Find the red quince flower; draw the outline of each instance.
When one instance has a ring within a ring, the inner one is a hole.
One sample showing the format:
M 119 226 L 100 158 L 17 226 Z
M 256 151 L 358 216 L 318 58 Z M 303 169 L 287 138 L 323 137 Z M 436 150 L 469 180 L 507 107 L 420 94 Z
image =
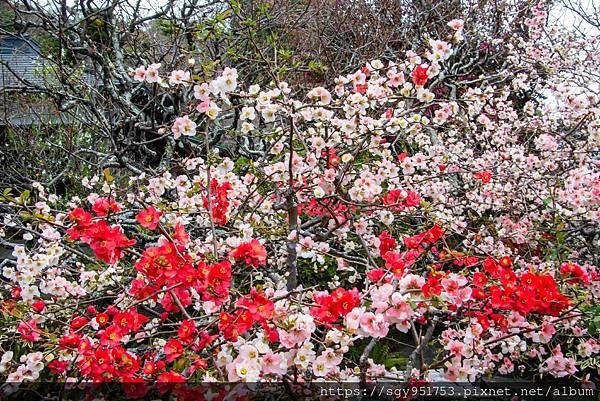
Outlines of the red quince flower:
M 413 191 L 405 191 L 398 189 L 392 189 L 385 195 L 381 198 L 384 205 L 388 206 L 391 210 L 398 211 L 402 211 L 408 208 L 416 207 L 420 204 L 421 200 L 420 195 Z
M 210 184 L 212 215 L 215 224 L 219 226 L 225 225 L 227 222 L 227 218 L 226 214 L 229 206 L 229 202 L 227 196 L 232 187 L 230 183 L 226 181 L 220 184 L 216 179 L 212 179 Z M 203 205 L 207 210 L 209 207 L 208 196 L 203 198 Z
M 97 199 L 92 206 L 92 209 L 98 217 L 104 217 L 111 213 L 116 213 L 120 211 L 121 207 L 113 198 L 109 197 L 103 197 Z
M 111 325 L 104 330 L 99 334 L 100 344 L 104 346 L 108 346 L 110 347 L 117 346 L 120 342 L 123 337 L 123 332 L 121 328 L 115 325 Z
M 171 370 L 160 374 L 156 381 L 156 386 L 158 391 L 162 394 L 172 391 L 180 387 L 182 383 L 186 383 L 186 378 L 181 374 Z
M 368 87 L 368 83 L 363 83 L 365 84 L 356 84 L 354 88 L 354 91 L 357 93 L 364 93 L 367 91 Z
M 484 183 L 488 183 L 490 182 L 492 177 L 492 173 L 489 171 L 483 170 L 485 171 L 480 171 L 475 173 L 474 176 L 476 179 Z
M 341 317 L 345 317 L 349 312 L 360 304 L 360 299 L 357 289 L 348 290 L 341 288 L 337 288 L 330 294 L 325 291 L 317 293 L 313 296 L 314 302 L 320 306 L 310 308 L 310 314 L 314 317 L 316 321 L 327 326 L 329 326 Z
M 62 336 L 59 340 L 59 346 L 66 349 L 76 349 L 80 345 L 82 337 L 78 334 L 74 333 L 69 333 L 69 334 Z
M 382 258 L 386 261 L 385 266 L 394 276 L 398 278 L 402 277 L 406 267 L 406 263 L 400 253 L 394 252 L 387 252 Z
M 473 282 L 475 286 L 480 287 L 484 287 L 486 284 L 488 280 L 486 275 L 484 273 L 480 272 L 475 272 L 473 275 Z
M 82 316 L 78 316 L 73 318 L 70 325 L 71 329 L 75 331 L 78 330 L 83 327 L 89 323 L 88 319 Z
M 574 278 L 570 280 L 570 283 L 575 284 L 579 281 L 580 282 L 585 285 L 589 285 L 590 281 L 588 274 L 577 264 L 573 263 L 566 262 L 561 265 L 560 271 L 561 275 L 566 276 L 570 276 Z
M 132 239 L 128 239 L 124 234 L 120 226 L 110 226 L 103 220 L 101 220 L 85 228 L 81 234 L 81 240 L 89 245 L 94 252 L 97 258 L 111 264 L 115 263 L 122 258 L 124 249 L 133 245 L 137 242 Z
M 174 233 L 173 231 L 172 238 L 180 245 L 185 245 L 189 240 L 189 235 L 186 231 L 184 226 L 181 224 L 176 224 L 174 228 Z
M 184 344 L 188 344 L 192 343 L 196 336 L 198 332 L 196 327 L 194 321 L 190 319 L 187 319 L 182 322 L 178 330 L 178 334 L 179 338 Z
M 171 339 L 166 342 L 164 348 L 164 352 L 166 356 L 166 361 L 171 362 L 180 357 L 183 353 L 183 347 L 181 342 L 177 339 Z
M 41 337 L 35 320 L 33 319 L 26 322 L 20 322 L 17 329 L 21 335 L 22 339 L 26 341 L 35 342 L 39 341 Z
M 95 318 L 97 323 L 101 327 L 105 326 L 110 322 L 110 318 L 108 314 L 106 313 L 98 313 Z
M 504 257 L 500 258 L 499 263 L 502 267 L 507 268 L 511 267 L 512 265 L 512 259 L 508 256 L 502 256 Z
M 44 301 L 40 299 L 38 300 L 37 300 L 32 304 L 32 308 L 35 312 L 40 313 L 44 310 L 46 305 Z
M 428 67 L 425 65 L 418 65 L 413 71 L 411 75 L 412 80 L 415 85 L 418 86 L 424 86 L 429 78 L 428 73 Z
M 67 370 L 69 363 L 64 361 L 61 361 L 57 359 L 54 359 L 47 365 L 49 369 L 53 374 L 57 374 L 58 375 L 62 374 Z
M 137 214 L 136 219 L 142 227 L 152 230 L 156 229 L 159 223 L 162 212 L 152 206 L 150 206 L 145 209 Z
M 238 310 L 235 316 L 226 312 L 222 312 L 219 319 L 218 328 L 223 334 L 224 338 L 230 341 L 234 341 L 241 335 L 248 331 L 252 326 L 254 322 L 252 318 L 252 314 L 246 310 Z
M 262 244 L 256 239 L 251 240 L 241 244 L 234 250 L 230 254 L 233 258 L 237 260 L 242 260 L 246 264 L 256 268 L 260 266 L 265 266 L 266 264 L 267 255 L 266 250 Z
M 381 280 L 385 274 L 385 270 L 381 269 L 374 269 L 367 272 L 367 277 L 369 281 L 373 282 L 377 282 Z
M 239 299 L 236 303 L 237 307 L 247 310 L 251 314 L 253 319 L 260 322 L 272 318 L 275 309 L 273 301 L 269 300 L 264 293 L 258 291 L 254 288 L 252 288 L 249 294 Z
M 433 273 L 429 274 L 425 284 L 423 285 L 422 289 L 424 296 L 429 298 L 433 296 L 439 296 L 443 289 L 441 282 L 443 275 L 442 273 Z
M 395 249 L 397 246 L 396 240 L 386 231 L 383 231 L 379 236 L 380 243 L 379 247 L 380 255 L 382 258 L 385 254 L 391 250 Z

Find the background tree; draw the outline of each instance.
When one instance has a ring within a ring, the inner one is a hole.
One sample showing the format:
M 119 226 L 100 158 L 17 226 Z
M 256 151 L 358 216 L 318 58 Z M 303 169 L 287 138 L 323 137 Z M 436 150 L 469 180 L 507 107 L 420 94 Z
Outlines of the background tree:
M 192 94 L 190 89 L 171 95 L 141 85 L 133 79 L 131 68 L 160 62 L 162 71 L 186 68 L 191 54 L 196 58 L 192 71 L 195 79 L 206 80 L 227 66 L 237 68 L 241 78 L 260 84 L 276 81 L 289 82 L 296 92 L 329 81 L 337 75 L 350 72 L 370 59 L 392 59 L 408 50 L 419 51 L 427 47 L 430 37 L 446 37 L 452 33 L 446 23 L 455 18 L 467 20 L 469 40 L 462 43 L 452 61 L 457 67 L 447 69 L 454 77 L 435 90 L 454 93 L 459 82 L 501 69 L 507 52 L 497 40 L 523 34 L 523 21 L 527 14 L 528 1 L 343 1 L 206 1 L 190 0 L 160 3 L 155 9 L 140 1 L 95 0 L 68 5 L 63 1 L 12 1 L 4 5 L 1 34 L 34 40 L 41 44 L 44 84 L 33 88 L 69 120 L 68 126 L 39 127 L 47 136 L 43 142 L 34 135 L 21 135 L 18 127 L 12 127 L 4 158 L 13 171 L 22 172 L 2 178 L 4 182 L 18 187 L 29 187 L 34 180 L 64 187 L 72 186 L 81 172 L 109 167 L 137 172 L 147 169 L 158 171 L 165 168 L 173 158 L 205 152 L 203 144 L 191 140 L 177 147 L 165 132 Z M 236 115 L 232 115 L 210 131 L 210 142 L 233 154 L 250 155 L 261 140 L 240 141 Z M 33 153 L 24 150 L 49 145 L 53 148 Z

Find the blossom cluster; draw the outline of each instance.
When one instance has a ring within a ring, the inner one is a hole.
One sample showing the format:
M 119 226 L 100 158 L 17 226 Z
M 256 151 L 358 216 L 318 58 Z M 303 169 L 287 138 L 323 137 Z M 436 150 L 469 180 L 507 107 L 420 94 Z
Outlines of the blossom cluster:
M 253 158 L 232 160 L 213 149 L 202 157 L 188 157 L 169 169 L 132 176 L 125 182 L 94 177 L 85 183 L 90 192 L 86 198 L 57 199 L 36 185 L 35 202 L 14 198 L 9 203 L 18 212 L 4 217 L 6 228 L 23 234 L 26 245 L 14 248 L 15 263 L 3 265 L 2 309 L 16 338 L 25 343 L 26 355 L 7 350 L 2 356 L 0 370 L 11 381 L 33 381 L 44 375 L 65 380 L 116 381 L 139 383 L 135 396 L 143 396 L 150 383 L 175 383 L 187 381 L 278 381 L 292 373 L 296 381 L 406 379 L 427 380 L 440 371 L 449 380 L 471 380 L 490 374 L 511 375 L 534 365 L 533 375 L 571 376 L 585 381 L 583 360 L 600 353 L 588 312 L 600 294 L 600 271 L 591 254 L 584 227 L 600 218 L 599 166 L 593 158 L 593 136 L 580 121 L 587 116 L 600 117 L 595 95 L 563 102 L 557 107 L 531 101 L 519 106 L 514 95 L 529 86 L 541 91 L 569 85 L 559 73 L 542 79 L 535 73 L 508 73 L 527 70 L 534 47 L 544 53 L 535 62 L 559 63 L 543 35 L 534 34 L 529 42 L 507 43 L 514 51 L 502 86 L 491 77 L 465 80 L 452 96 L 442 88 L 465 33 L 462 20 L 449 22 L 450 40 L 431 40 L 422 55 L 411 51 L 394 61 L 373 60 L 351 74 L 338 77 L 330 88 L 318 87 L 298 96 L 284 81 L 264 87 L 239 83 L 236 69 L 227 68 L 208 82 L 198 82 L 190 70 L 177 70 L 163 75 L 158 64 L 136 68 L 133 78 L 143 84 L 157 84 L 163 91 L 192 91 L 188 105 L 169 127 L 173 141 L 186 141 L 200 130 L 208 134 L 215 121 L 235 116 L 241 120 L 236 135 L 253 138 L 264 146 L 249 153 Z M 376 346 L 412 342 L 416 353 L 403 364 L 369 354 Z M 434 361 L 417 355 L 431 340 L 439 350 Z M 543 17 L 530 20 L 530 29 L 535 33 Z M 575 82 L 562 92 L 577 91 Z

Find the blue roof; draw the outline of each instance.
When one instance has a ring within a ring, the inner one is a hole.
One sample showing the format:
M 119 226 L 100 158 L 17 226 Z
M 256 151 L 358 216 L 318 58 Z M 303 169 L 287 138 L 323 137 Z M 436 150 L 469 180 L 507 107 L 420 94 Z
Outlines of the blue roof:
M 28 39 L 9 36 L 0 37 L 0 88 L 11 89 L 24 88 L 34 86 L 44 86 L 44 79 L 40 74 L 38 69 L 42 64 L 43 59 L 40 54 L 38 45 L 34 42 Z

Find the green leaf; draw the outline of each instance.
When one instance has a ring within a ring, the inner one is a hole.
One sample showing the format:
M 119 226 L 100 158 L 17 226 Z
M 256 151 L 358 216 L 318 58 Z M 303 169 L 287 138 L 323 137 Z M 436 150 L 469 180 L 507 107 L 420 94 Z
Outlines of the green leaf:
M 308 64 L 308 68 L 312 71 L 316 72 L 321 73 L 325 72 L 327 69 L 327 67 L 323 64 L 317 61 L 313 60 L 311 60 Z
M 103 171 L 103 174 L 105 179 L 107 183 L 111 183 L 114 179 L 115 178 L 111 175 L 110 170 L 109 168 L 105 168 Z
M 16 201 L 12 195 L 12 189 L 10 188 L 5 188 L 3 192 L 0 196 L 0 200 L 12 202 Z
M 31 192 L 28 190 L 24 190 L 21 194 L 18 200 L 18 203 L 22 204 L 26 204 L 27 202 L 30 198 Z
M 403 369 L 407 366 L 408 360 L 408 358 L 399 356 L 392 356 L 399 353 L 392 353 L 384 362 L 385 367 L 388 369 L 395 367 L 399 369 Z

